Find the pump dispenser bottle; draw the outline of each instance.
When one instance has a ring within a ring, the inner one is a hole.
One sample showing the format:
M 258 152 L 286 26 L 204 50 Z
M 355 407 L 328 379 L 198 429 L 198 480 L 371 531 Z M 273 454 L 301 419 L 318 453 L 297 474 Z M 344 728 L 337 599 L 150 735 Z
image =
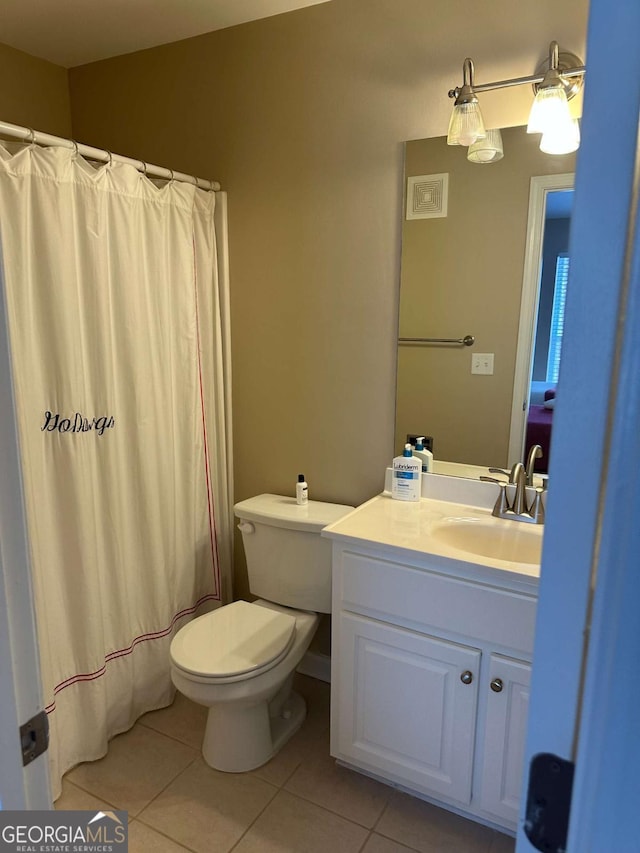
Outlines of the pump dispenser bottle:
M 433 453 L 424 447 L 423 443 L 425 436 L 416 437 L 415 449 L 412 454 L 420 460 L 422 473 L 427 473 L 433 470 Z
M 308 485 L 303 474 L 299 474 L 297 483 L 296 484 L 296 502 L 298 505 L 305 506 L 308 504 Z
M 412 452 L 412 444 L 406 444 L 402 456 L 394 457 L 393 464 L 392 498 L 407 501 L 419 501 L 421 494 L 421 461 Z

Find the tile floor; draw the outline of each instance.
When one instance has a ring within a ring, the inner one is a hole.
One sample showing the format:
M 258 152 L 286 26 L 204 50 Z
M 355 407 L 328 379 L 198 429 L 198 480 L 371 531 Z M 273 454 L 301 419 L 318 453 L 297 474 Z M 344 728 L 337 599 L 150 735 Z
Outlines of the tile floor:
M 298 674 L 296 688 L 308 701 L 308 716 L 301 730 L 267 765 L 246 774 L 224 774 L 207 767 L 199 752 L 207 712 L 178 694 L 172 707 L 144 715 L 129 732 L 114 738 L 104 759 L 78 766 L 65 776 L 62 795 L 55 805 L 60 809 L 94 809 L 110 807 L 129 811 L 129 853 L 230 853 L 448 853 L 514 853 L 513 839 L 428 804 L 335 764 L 329 755 L 329 685 Z

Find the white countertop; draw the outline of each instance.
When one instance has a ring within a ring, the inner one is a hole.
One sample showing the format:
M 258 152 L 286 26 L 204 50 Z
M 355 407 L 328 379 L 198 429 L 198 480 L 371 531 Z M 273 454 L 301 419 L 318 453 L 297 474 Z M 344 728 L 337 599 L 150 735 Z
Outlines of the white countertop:
M 461 519 L 474 523 L 488 524 L 505 530 L 505 535 L 519 535 L 520 529 L 526 528 L 526 535 L 542 537 L 544 527 L 520 522 L 493 518 L 486 500 L 476 500 L 475 504 L 430 498 L 423 498 L 417 502 L 396 501 L 384 493 L 373 498 L 322 531 L 323 536 L 363 546 L 367 543 L 390 550 L 398 550 L 400 557 L 428 557 L 435 568 L 448 573 L 462 574 L 492 583 L 504 582 L 506 586 L 520 586 L 519 580 L 529 589 L 536 589 L 540 570 L 539 564 L 507 561 L 488 556 L 483 556 L 453 547 L 434 535 L 434 528 Z

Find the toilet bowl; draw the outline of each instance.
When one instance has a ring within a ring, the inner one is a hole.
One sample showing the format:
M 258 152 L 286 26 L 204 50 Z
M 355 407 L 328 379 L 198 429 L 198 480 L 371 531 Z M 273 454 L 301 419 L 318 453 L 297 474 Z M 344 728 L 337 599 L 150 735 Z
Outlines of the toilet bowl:
M 206 762 L 213 768 L 228 772 L 242 772 L 254 769 L 267 762 L 300 727 L 306 715 L 305 701 L 290 688 L 295 669 L 307 650 L 319 623 L 317 614 L 295 610 L 259 600 L 251 604 L 239 601 L 195 619 L 175 637 L 171 645 L 172 680 L 177 689 L 191 700 L 209 708 L 202 750 Z M 207 655 L 219 638 L 225 649 L 217 649 L 215 655 Z M 261 611 L 276 618 L 265 620 Z
M 304 700 L 291 689 L 295 670 L 309 647 L 319 623 L 319 612 L 331 612 L 331 550 L 329 541 L 320 538 L 320 529 L 351 511 L 352 507 L 310 501 L 307 507 L 298 507 L 293 499 L 275 495 L 261 495 L 235 505 L 245 546 L 251 592 L 262 597 L 252 603 L 237 601 L 192 620 L 175 634 L 170 647 L 171 677 L 176 688 L 189 699 L 209 708 L 202 750 L 205 761 L 215 769 L 227 772 L 247 772 L 267 762 L 301 726 L 307 713 Z

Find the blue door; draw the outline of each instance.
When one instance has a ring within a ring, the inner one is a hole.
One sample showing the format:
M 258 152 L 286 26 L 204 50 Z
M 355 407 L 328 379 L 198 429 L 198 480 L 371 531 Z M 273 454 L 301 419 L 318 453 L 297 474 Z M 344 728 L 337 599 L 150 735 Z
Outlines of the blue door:
M 534 657 L 526 767 L 533 755 L 549 751 L 576 763 L 568 844 L 569 853 L 639 853 L 640 843 L 636 814 L 640 800 L 640 676 L 637 671 L 640 651 L 640 299 L 640 244 L 638 200 L 638 127 L 640 112 L 640 3 L 636 0 L 591 0 L 585 95 L 570 254 L 572 258 L 562 359 L 554 419 L 554 442 Z M 523 832 L 521 813 L 517 853 L 534 850 Z

